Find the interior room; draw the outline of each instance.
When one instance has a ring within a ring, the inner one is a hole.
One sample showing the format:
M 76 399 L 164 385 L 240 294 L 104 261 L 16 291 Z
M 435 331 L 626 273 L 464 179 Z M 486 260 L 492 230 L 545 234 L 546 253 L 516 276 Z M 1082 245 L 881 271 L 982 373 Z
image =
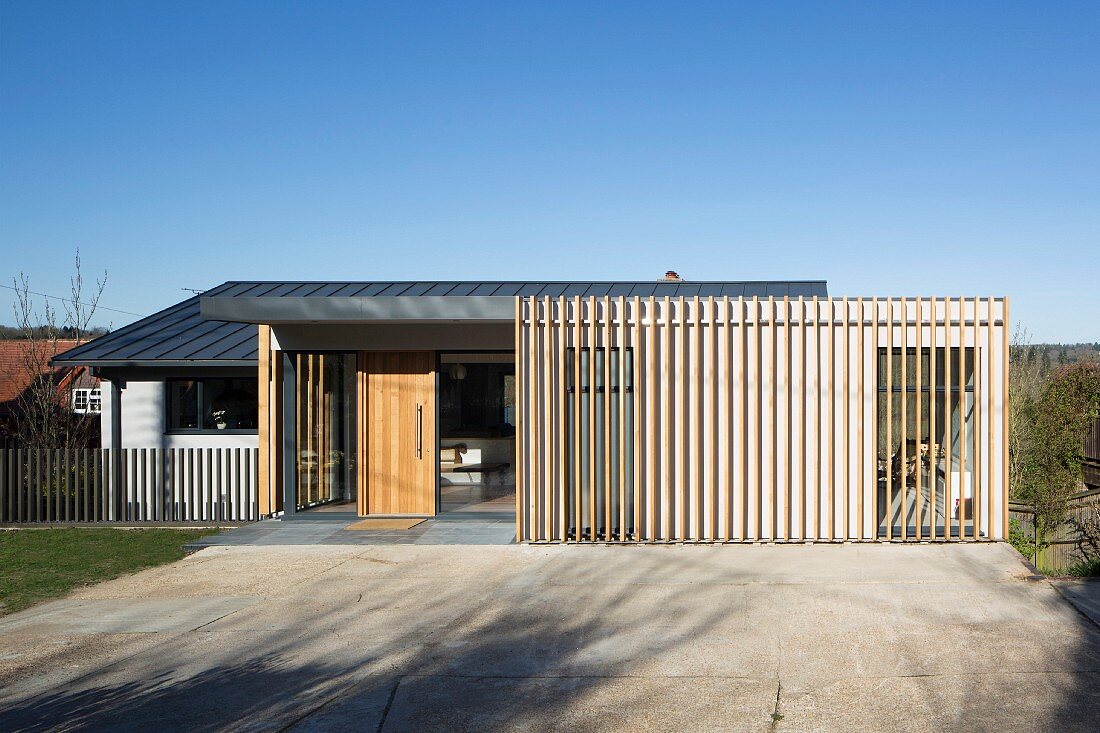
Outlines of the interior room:
M 452 352 L 440 354 L 438 404 L 440 512 L 512 513 L 515 509 L 515 457 L 516 443 L 515 364 L 513 352 L 488 352 L 466 353 Z

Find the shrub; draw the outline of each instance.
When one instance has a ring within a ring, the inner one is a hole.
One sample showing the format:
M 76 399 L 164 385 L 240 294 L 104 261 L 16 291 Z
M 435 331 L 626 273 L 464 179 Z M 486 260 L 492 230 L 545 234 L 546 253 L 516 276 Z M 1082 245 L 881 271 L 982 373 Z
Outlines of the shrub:
M 1018 552 L 1033 563 L 1037 562 L 1039 552 L 1049 546 L 1049 542 L 1041 541 L 1025 528 L 1018 519 L 1010 518 L 1008 541 Z
M 1070 576 L 1081 577 L 1096 577 L 1100 576 L 1100 557 L 1092 557 L 1092 558 L 1075 563 L 1066 569 L 1066 574 Z
M 1035 510 L 1035 545 L 1042 545 L 1065 520 L 1070 497 L 1079 490 L 1081 473 L 1081 452 L 1084 438 L 1092 422 L 1100 411 L 1100 362 L 1080 362 L 1057 369 L 1047 380 L 1038 398 L 1024 407 L 1016 419 L 1025 422 L 1030 437 L 1020 457 L 1016 484 L 1017 498 L 1030 504 Z M 1021 424 L 1013 429 L 1025 429 Z

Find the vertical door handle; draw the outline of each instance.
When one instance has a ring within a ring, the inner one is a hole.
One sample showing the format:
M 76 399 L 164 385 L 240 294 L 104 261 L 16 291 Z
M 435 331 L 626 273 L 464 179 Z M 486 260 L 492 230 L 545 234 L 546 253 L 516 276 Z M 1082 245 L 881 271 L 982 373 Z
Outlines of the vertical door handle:
M 416 436 L 415 447 L 417 458 L 422 458 L 422 449 L 423 445 L 422 440 L 423 437 L 422 432 L 423 423 L 422 418 L 422 405 L 418 403 L 416 406 Z

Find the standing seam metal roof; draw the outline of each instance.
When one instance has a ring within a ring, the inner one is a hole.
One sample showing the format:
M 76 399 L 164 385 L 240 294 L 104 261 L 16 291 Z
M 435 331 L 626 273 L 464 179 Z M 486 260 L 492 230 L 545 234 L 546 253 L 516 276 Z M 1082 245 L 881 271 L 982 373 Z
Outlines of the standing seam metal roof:
M 194 362 L 247 363 L 256 361 L 258 354 L 258 330 L 257 325 L 203 320 L 200 315 L 200 296 L 195 296 L 184 301 L 89 342 L 55 357 L 54 363 L 98 364 L 103 363 L 154 364 L 158 362 Z M 236 284 L 226 283 L 203 293 L 204 296 L 220 295 Z
M 530 297 L 647 296 L 827 297 L 826 281 L 594 281 L 572 282 L 484 281 L 387 281 L 383 282 L 297 281 L 274 282 L 256 281 L 230 281 L 64 353 L 54 359 L 54 363 L 151 365 L 166 362 L 250 363 L 256 361 L 258 354 L 258 330 L 256 325 L 201 319 L 200 298 L 270 297 L 465 296 Z
M 496 296 L 500 297 L 523 296 L 651 296 L 711 296 L 750 297 L 754 296 L 827 297 L 826 281 L 652 281 L 548 281 L 544 282 L 522 281 L 396 281 L 374 282 L 322 282 L 300 281 L 274 282 L 230 282 L 202 295 L 206 297 L 308 297 L 427 296 Z

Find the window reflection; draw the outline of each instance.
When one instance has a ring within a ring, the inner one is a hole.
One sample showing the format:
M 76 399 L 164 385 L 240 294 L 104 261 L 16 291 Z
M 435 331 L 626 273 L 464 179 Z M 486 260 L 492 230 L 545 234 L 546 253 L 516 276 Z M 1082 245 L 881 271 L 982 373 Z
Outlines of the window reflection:
M 258 425 L 258 386 L 256 378 L 238 378 L 210 377 L 195 380 L 171 379 L 166 383 L 167 399 L 168 428 L 172 431 L 256 430 Z

